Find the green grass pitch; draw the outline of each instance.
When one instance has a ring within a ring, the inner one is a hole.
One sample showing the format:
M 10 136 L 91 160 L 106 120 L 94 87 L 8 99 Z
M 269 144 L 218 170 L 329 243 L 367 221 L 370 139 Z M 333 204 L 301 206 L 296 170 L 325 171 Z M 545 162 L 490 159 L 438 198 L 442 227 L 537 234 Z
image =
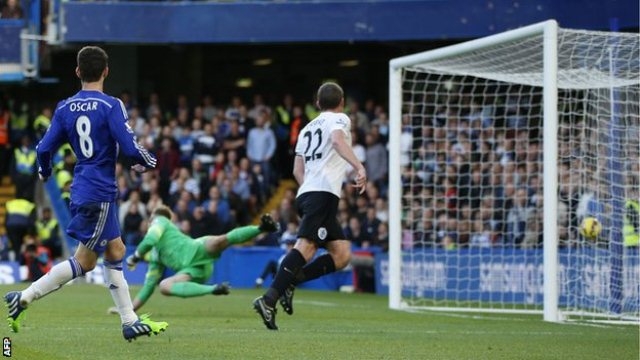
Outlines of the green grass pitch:
M 368 294 L 349 294 L 298 290 L 294 302 L 295 315 L 289 316 L 280 309 L 277 319 L 280 331 L 268 331 L 252 308 L 251 301 L 262 292 L 254 289 L 232 289 L 230 296 L 220 297 L 209 296 L 189 299 L 169 298 L 156 293 L 143 310 L 152 314 L 152 319 L 170 322 L 167 332 L 128 343 L 122 338 L 118 317 L 105 312 L 112 303 L 107 289 L 96 285 L 77 284 L 68 286 L 33 304 L 28 310 L 20 333 L 14 334 L 5 326 L 1 334 L 12 340 L 12 358 L 44 360 L 67 359 L 156 359 L 381 359 L 609 359 L 622 360 L 639 358 L 639 326 L 624 326 L 544 323 L 540 316 L 420 312 L 414 313 L 392 311 L 387 308 L 387 298 Z M 22 286 L 0 286 L 2 293 Z

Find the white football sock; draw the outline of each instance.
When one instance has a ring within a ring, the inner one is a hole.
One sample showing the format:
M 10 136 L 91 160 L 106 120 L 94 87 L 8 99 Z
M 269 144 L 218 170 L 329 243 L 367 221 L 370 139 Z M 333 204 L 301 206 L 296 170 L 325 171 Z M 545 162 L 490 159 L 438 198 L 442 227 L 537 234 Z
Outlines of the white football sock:
M 115 262 L 104 261 L 105 280 L 109 288 L 111 295 L 120 315 L 122 324 L 125 325 L 130 325 L 137 321 L 138 317 L 133 310 L 133 307 L 129 291 L 128 283 L 124 277 L 122 269 L 122 260 Z
M 39 279 L 31 284 L 28 288 L 21 292 L 21 303 L 25 306 L 34 301 L 58 289 L 63 285 L 75 278 L 84 274 L 84 271 L 75 257 L 70 257 L 68 261 L 61 262 L 52 267 L 50 271 Z

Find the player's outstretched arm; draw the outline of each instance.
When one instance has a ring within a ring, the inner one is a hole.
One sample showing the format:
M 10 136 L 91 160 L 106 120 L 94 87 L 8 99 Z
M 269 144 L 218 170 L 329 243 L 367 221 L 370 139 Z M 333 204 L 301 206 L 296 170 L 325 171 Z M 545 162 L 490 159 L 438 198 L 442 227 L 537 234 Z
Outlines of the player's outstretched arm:
M 148 262 L 148 269 L 146 274 L 144 283 L 142 287 L 133 300 L 134 311 L 136 311 L 142 307 L 146 303 L 153 293 L 157 285 L 161 280 L 165 268 L 161 263 L 154 261 Z
M 300 186 L 302 184 L 304 180 L 304 174 L 305 170 L 304 165 L 304 161 L 303 156 L 299 155 L 296 155 L 294 161 L 293 173 L 294 177 Z
M 360 195 L 365 191 L 367 179 L 366 171 L 363 165 L 356 156 L 351 146 L 346 140 L 345 135 L 343 130 L 334 130 L 331 134 L 331 140 L 334 148 L 342 158 L 343 158 L 355 169 L 357 173 L 354 186 L 359 189 Z
M 160 217 L 156 217 L 152 222 L 147 231 L 142 241 L 138 245 L 133 255 L 127 256 L 127 264 L 130 268 L 135 266 L 136 263 L 143 259 L 146 254 L 158 243 L 163 234 L 165 230 L 165 221 L 171 221 Z
M 128 116 L 125 107 L 120 100 L 118 100 L 119 106 L 114 106 L 111 111 L 108 122 L 112 136 L 115 138 L 119 145 L 122 152 L 125 156 L 135 160 L 135 162 L 147 168 L 153 169 L 156 165 L 156 158 L 146 150 L 143 146 L 138 143 L 133 131 L 126 121 Z
M 65 141 L 68 141 L 62 125 L 56 115 L 54 114 L 49 128 L 39 143 L 36 147 L 36 151 L 38 163 L 38 172 L 41 179 L 45 180 L 51 175 L 52 169 L 52 156 Z

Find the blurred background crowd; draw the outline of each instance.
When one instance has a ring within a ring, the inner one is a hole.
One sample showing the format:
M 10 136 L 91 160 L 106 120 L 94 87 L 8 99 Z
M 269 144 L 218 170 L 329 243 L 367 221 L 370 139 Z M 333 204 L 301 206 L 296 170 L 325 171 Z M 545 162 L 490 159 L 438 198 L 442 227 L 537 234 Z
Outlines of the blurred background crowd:
M 301 128 L 318 114 L 312 100 L 286 93 L 280 102 L 267 104 L 262 93 L 246 98 L 234 96 L 223 102 L 208 95 L 196 100 L 180 94 L 176 99 L 164 99 L 156 92 L 143 99 L 135 99 L 126 91 L 118 95 L 129 111 L 130 125 L 140 142 L 154 153 L 159 161 L 155 170 L 138 175 L 123 159 L 116 169 L 120 220 L 124 242 L 133 248 L 144 236 L 152 209 L 159 204 L 166 204 L 176 212 L 181 230 L 194 237 L 225 232 L 236 226 L 256 222 L 262 212 L 268 212 L 281 224 L 281 232 L 256 238 L 254 246 L 283 246 L 296 234 L 298 222 L 295 204 L 297 185 L 292 178 L 293 150 Z M 506 247 L 533 248 L 542 246 L 542 145 L 540 111 L 529 98 L 481 98 L 462 92 L 444 101 L 420 110 L 408 109 L 402 117 L 401 158 L 403 193 L 403 248 L 440 247 L 446 249 L 466 247 Z M 345 111 L 352 120 L 353 150 L 366 167 L 369 179 L 365 194 L 359 197 L 349 185 L 352 169 L 347 169 L 338 215 L 346 236 L 357 249 L 387 250 L 389 234 L 388 183 L 388 153 L 389 125 L 386 105 L 369 98 L 362 102 L 348 97 Z M 17 230 L 8 223 L 5 249 L 17 254 L 33 243 L 46 247 L 53 258 L 63 256 L 64 249 L 46 198 L 38 189 L 35 146 L 50 123 L 55 105 L 35 106 L 5 96 L 0 103 L 0 117 L 9 124 L 9 136 L 5 144 L 0 144 L 2 163 L 0 175 L 10 175 L 16 190 L 16 198 L 33 204 L 29 222 Z M 605 211 L 597 181 L 577 181 L 575 168 L 583 168 L 585 177 L 598 167 L 581 164 L 570 132 L 581 131 L 581 126 L 562 127 L 560 179 L 560 246 L 577 246 L 580 240 L 577 230 L 578 220 L 587 215 Z M 55 180 L 65 199 L 69 200 L 75 157 L 69 146 L 62 146 L 55 159 Z M 638 184 L 636 163 L 636 177 L 629 176 L 629 181 Z

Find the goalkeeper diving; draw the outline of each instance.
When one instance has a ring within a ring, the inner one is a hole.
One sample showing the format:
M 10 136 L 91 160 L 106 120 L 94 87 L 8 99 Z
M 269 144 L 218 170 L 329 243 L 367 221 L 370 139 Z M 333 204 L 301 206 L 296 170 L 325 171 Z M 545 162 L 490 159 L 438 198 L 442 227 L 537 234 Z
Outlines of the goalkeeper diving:
M 133 300 L 134 311 L 140 309 L 148 300 L 158 285 L 162 294 L 168 296 L 175 296 L 186 298 L 207 295 L 229 295 L 229 285 L 225 283 L 210 285 L 206 284 L 214 272 L 214 264 L 225 249 L 232 245 L 244 243 L 251 240 L 262 232 L 273 232 L 278 230 L 278 224 L 267 214 L 263 215 L 259 226 L 253 225 L 236 228 L 225 234 L 205 236 L 195 239 L 186 235 L 172 222 L 173 212 L 166 206 L 160 205 L 152 212 L 152 221 L 147 232 L 133 254 L 126 258 L 127 267 L 132 270 L 136 268 L 137 263 L 143 260 L 148 262 L 148 268 L 145 278 L 144 284 Z M 162 279 L 163 271 L 168 267 L 176 272 L 173 276 Z M 108 312 L 113 313 L 118 309 L 110 308 Z

